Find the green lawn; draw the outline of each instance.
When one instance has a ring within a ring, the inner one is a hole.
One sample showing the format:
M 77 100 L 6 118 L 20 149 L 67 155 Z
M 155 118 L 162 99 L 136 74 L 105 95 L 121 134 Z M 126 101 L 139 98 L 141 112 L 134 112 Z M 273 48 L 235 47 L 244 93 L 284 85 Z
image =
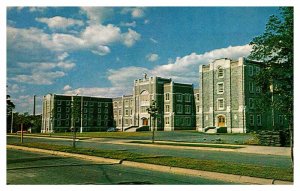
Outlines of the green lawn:
M 234 149 L 244 148 L 245 147 L 238 146 L 224 145 L 210 144 L 188 143 L 172 142 L 155 142 L 154 145 L 165 145 L 176 146 L 180 146 L 197 147 L 204 147 L 217 148 Z M 152 142 L 146 141 L 132 141 L 128 143 L 148 144 L 153 144 Z
M 257 165 L 236 163 L 232 162 L 228 162 L 213 160 L 202 160 L 189 158 L 166 156 L 160 156 L 148 154 L 141 154 L 118 150 L 108 150 L 88 148 L 78 148 L 74 149 L 69 146 L 55 145 L 51 145 L 43 143 L 14 143 L 14 145 L 24 146 L 44 149 L 83 154 L 102 157 L 108 158 L 119 159 L 155 164 L 177 167 L 200 170 L 218 172 L 232 174 L 250 176 L 264 178 L 275 179 L 280 180 L 293 181 L 293 168 L 281 168 L 266 166 L 261 166 Z

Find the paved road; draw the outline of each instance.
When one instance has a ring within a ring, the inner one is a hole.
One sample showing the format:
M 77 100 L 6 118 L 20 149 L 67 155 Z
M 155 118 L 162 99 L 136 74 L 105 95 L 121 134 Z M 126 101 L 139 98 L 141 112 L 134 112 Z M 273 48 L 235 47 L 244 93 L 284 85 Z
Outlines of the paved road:
M 89 142 L 79 141 L 77 144 L 78 147 L 94 148 L 101 149 L 124 150 L 137 153 L 142 153 L 160 155 L 175 156 L 188 158 L 192 158 L 204 160 L 215 160 L 220 161 L 233 162 L 247 164 L 253 164 L 263 166 L 270 166 L 282 168 L 289 168 L 292 166 L 289 156 L 284 156 L 262 155 L 245 153 L 229 152 L 210 151 L 183 149 L 158 148 L 146 147 L 142 145 L 141 146 L 131 145 L 125 145 L 115 144 L 109 143 L 104 140 L 99 140 L 94 142 Z M 52 144 L 71 145 L 71 141 L 55 139 L 35 138 L 29 138 L 25 137 L 24 141 L 31 142 L 44 142 Z M 13 142 L 19 141 L 19 139 L 15 137 L 8 137 L 8 143 Z
M 159 172 L 127 167 L 117 164 L 104 164 L 106 163 L 98 164 L 94 163 L 71 158 L 62 158 L 57 156 L 42 154 L 28 152 L 9 149 L 7 151 L 7 184 L 28 184 L 32 185 L 37 184 L 84 184 L 231 184 L 226 182 L 205 179 L 197 177 L 177 175 L 168 173 Z

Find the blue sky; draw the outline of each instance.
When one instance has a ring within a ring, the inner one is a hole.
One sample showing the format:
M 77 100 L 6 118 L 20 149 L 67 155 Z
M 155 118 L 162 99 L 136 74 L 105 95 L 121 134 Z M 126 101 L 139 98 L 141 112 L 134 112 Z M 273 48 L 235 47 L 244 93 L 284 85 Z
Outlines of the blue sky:
M 263 33 L 265 26 L 270 15 L 280 13 L 276 7 L 125 7 L 9 7 L 7 12 L 7 91 L 16 105 L 16 111 L 32 113 L 33 95 L 37 95 L 37 110 L 40 114 L 42 96 L 48 93 L 73 94 L 107 97 L 113 97 L 132 93 L 133 80 L 142 77 L 145 72 L 150 76 L 158 76 L 170 78 L 177 82 L 193 83 L 196 88 L 198 84 L 198 68 L 200 64 L 206 64 L 214 59 L 226 57 L 236 59 L 241 56 L 247 56 L 252 49 L 248 44 L 252 38 Z

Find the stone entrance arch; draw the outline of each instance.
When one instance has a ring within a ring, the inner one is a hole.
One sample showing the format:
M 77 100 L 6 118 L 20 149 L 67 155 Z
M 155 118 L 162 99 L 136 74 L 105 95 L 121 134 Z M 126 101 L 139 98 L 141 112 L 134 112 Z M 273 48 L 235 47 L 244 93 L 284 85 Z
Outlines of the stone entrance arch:
M 225 127 L 226 125 L 226 117 L 223 115 L 218 115 L 216 118 L 216 126 L 219 127 Z
M 148 126 L 148 119 L 146 118 L 142 118 L 142 126 Z

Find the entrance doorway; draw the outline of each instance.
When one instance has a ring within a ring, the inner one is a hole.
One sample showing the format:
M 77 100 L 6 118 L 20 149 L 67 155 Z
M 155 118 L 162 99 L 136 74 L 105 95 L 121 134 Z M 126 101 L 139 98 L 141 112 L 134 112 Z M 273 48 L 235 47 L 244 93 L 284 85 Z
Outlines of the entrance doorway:
M 219 115 L 217 119 L 218 121 L 217 126 L 220 127 L 225 127 L 225 116 L 221 115 L 220 116 Z
M 142 125 L 144 126 L 148 126 L 148 119 L 146 118 L 142 118 Z

